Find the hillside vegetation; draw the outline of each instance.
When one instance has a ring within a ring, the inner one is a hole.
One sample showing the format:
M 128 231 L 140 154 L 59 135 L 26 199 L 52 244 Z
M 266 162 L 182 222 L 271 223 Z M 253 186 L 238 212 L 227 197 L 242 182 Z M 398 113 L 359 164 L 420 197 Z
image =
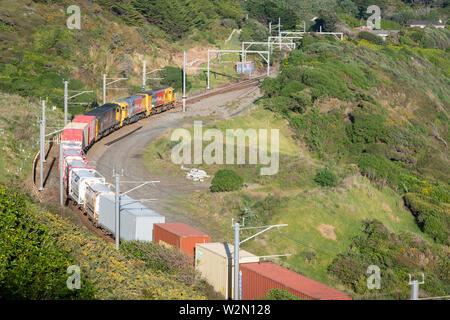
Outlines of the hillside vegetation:
M 288 223 L 289 227 L 259 237 L 244 244 L 244 248 L 259 255 L 289 253 L 293 256 L 276 261 L 315 279 L 352 292 L 356 298 L 386 298 L 405 299 L 409 296 L 408 274 L 424 271 L 429 280 L 420 295 L 441 295 L 449 292 L 448 254 L 449 234 L 449 194 L 448 114 L 450 85 L 448 78 L 449 55 L 445 50 L 425 48 L 416 42 L 412 45 L 375 44 L 364 39 L 343 42 L 330 38 L 305 37 L 300 49 L 294 51 L 282 61 L 279 77 L 266 79 L 262 85 L 264 96 L 258 107 L 245 116 L 208 125 L 225 133 L 225 129 L 280 128 L 280 170 L 275 176 L 259 176 L 259 165 L 197 165 L 212 176 L 222 168 L 232 169 L 242 176 L 247 189 L 219 194 L 210 192 L 173 197 L 172 209 L 187 212 L 200 219 L 210 219 L 210 224 L 220 224 L 226 231 L 231 217 L 245 217 L 248 226 Z M 169 161 L 173 143 L 165 136 L 151 145 L 143 159 L 145 165 L 154 172 L 162 169 L 181 177 L 184 173 Z M 386 285 L 379 291 L 367 290 L 365 269 L 372 264 L 379 265 Z M 231 230 L 213 235 L 217 241 L 232 240 Z M 440 31 L 445 38 L 446 31 Z

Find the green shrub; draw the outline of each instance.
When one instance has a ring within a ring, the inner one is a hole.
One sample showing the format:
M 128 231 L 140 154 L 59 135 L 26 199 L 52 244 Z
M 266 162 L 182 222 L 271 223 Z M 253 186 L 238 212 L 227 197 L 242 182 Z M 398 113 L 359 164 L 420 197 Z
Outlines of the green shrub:
M 336 187 L 338 178 L 335 173 L 330 170 L 329 168 L 324 168 L 316 173 L 314 180 L 317 183 L 322 186 L 331 187 Z
M 67 288 L 66 282 L 68 278 L 67 267 L 76 264 L 71 256 L 56 240 L 48 229 L 43 225 L 39 223 L 33 213 L 33 209 L 24 196 L 10 189 L 0 186 L 0 298 L 7 299 L 92 299 L 94 295 L 90 283 L 82 277 L 81 289 L 73 291 Z
M 437 205 L 433 204 L 427 196 L 414 193 L 407 193 L 404 197 L 405 203 L 414 215 L 419 226 L 423 231 L 433 237 L 436 242 L 447 244 L 449 233 L 448 229 L 449 223 L 448 218 L 444 210 Z
M 282 89 L 280 93 L 280 95 L 287 97 L 293 97 L 293 94 L 297 93 L 305 89 L 305 87 L 302 83 L 298 81 L 292 80 L 293 81 L 289 81 Z
M 385 118 L 378 114 L 373 114 L 369 113 L 363 109 L 357 108 L 356 110 L 350 113 L 350 119 L 352 122 L 352 126 L 350 126 L 348 131 L 350 138 L 354 143 L 358 143 L 362 142 L 364 143 L 385 142 L 389 142 L 388 131 L 385 125 Z
M 238 190 L 243 187 L 243 178 L 236 173 L 235 171 L 227 169 L 223 169 L 217 171 L 211 183 L 211 192 L 221 192 Z
M 375 44 L 382 45 L 384 44 L 384 42 L 382 38 L 376 35 L 366 31 L 361 31 L 360 33 L 359 31 L 357 38 L 359 39 L 363 39 Z
M 302 299 L 286 290 L 276 289 L 270 289 L 266 294 L 261 300 L 304 300 L 306 299 Z
M 337 277 L 347 287 L 353 290 L 358 294 L 358 298 L 367 299 L 381 298 L 386 299 L 408 299 L 411 290 L 405 284 L 408 280 L 408 273 L 415 273 L 420 270 L 427 274 L 428 282 L 420 288 L 429 295 L 441 295 L 449 291 L 449 285 L 448 260 L 444 251 L 437 247 L 430 245 L 415 234 L 409 233 L 395 234 L 388 230 L 379 220 L 363 221 L 362 234 L 354 237 L 348 250 L 338 255 L 328 267 L 328 272 Z M 367 269 L 368 265 L 377 265 L 381 272 L 381 288 L 377 290 L 370 290 L 367 286 Z

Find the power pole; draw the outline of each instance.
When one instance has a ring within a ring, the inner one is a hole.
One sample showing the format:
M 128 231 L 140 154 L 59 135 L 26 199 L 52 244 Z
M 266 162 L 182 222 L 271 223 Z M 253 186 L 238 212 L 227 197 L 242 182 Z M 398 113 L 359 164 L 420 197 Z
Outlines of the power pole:
M 279 46 L 280 52 L 281 50 L 281 18 L 279 17 L 278 21 L 278 25 L 279 41 L 280 45 Z
M 126 88 L 118 88 L 116 87 L 112 88 L 108 88 L 107 86 L 122 80 L 128 80 L 128 78 L 107 78 L 105 73 L 104 75 L 103 73 L 103 104 L 106 104 L 106 99 L 107 89 L 114 90 L 119 90 L 128 89 Z M 108 83 L 107 84 L 107 80 L 114 80 Z
M 142 85 L 142 91 L 145 91 L 146 89 L 146 62 L 144 59 L 143 64 L 143 70 Z
M 239 300 L 240 295 L 239 294 L 239 263 L 240 257 L 239 259 L 240 252 L 239 254 L 240 248 L 240 227 L 239 223 L 235 223 L 234 226 L 234 298 L 235 300 Z
M 43 129 L 43 134 L 44 138 L 42 139 L 45 139 L 45 135 L 46 119 L 46 101 L 44 100 L 42 100 L 42 113 Z M 45 155 L 44 153 L 43 161 L 45 164 L 46 160 Z
M 103 74 L 103 104 L 106 104 L 106 74 Z
M 43 189 L 43 164 L 45 156 L 44 144 L 45 140 L 45 131 L 44 122 L 41 118 L 40 123 L 40 184 L 39 191 L 42 191 Z
M 186 66 L 187 62 L 186 51 L 184 51 L 183 70 L 183 93 L 182 100 L 183 105 L 182 107 L 184 113 L 186 110 Z
M 239 271 L 239 300 L 242 300 L 242 271 Z
M 113 175 L 115 179 L 115 242 L 116 250 L 119 250 L 120 238 L 120 191 L 119 187 L 120 183 L 120 175 L 115 173 L 113 173 Z
M 79 92 L 74 95 L 69 97 L 69 92 L 68 87 L 69 81 L 64 81 L 64 126 L 66 126 L 68 122 L 68 104 L 88 104 L 88 102 L 82 103 L 84 102 L 73 102 L 69 103 L 69 100 L 85 93 L 91 93 L 94 91 L 85 91 L 71 90 L 69 91 Z
M 240 255 L 239 250 L 240 252 L 240 244 L 241 244 L 269 230 L 276 227 L 288 226 L 287 224 L 269 225 L 270 226 L 253 227 L 241 228 L 241 225 L 238 223 L 234 223 L 234 217 L 232 220 L 232 226 L 234 229 L 234 300 L 239 300 L 242 296 L 242 273 L 239 269 Z M 240 240 L 240 231 L 246 229 L 265 229 L 260 231 L 253 235 L 241 241 Z M 291 254 L 286 255 L 274 255 L 273 257 L 288 256 Z M 264 256 L 264 258 L 269 257 L 273 256 Z M 245 224 L 243 222 L 242 226 Z M 243 221 L 245 221 L 245 217 Z
M 59 159 L 60 173 L 59 171 L 60 179 L 60 205 L 62 209 L 64 204 L 63 201 L 63 152 L 62 141 L 60 141 Z
M 208 50 L 207 65 L 207 88 L 209 91 L 210 87 L 210 50 Z
M 67 124 L 67 120 L 68 106 L 68 81 L 64 81 L 64 126 L 68 125 Z
M 419 286 L 420 284 L 424 284 L 424 273 L 420 273 L 422 274 L 422 281 L 420 282 L 417 280 L 411 280 L 411 274 L 409 274 L 409 285 L 411 285 L 411 293 L 410 300 L 419 300 Z

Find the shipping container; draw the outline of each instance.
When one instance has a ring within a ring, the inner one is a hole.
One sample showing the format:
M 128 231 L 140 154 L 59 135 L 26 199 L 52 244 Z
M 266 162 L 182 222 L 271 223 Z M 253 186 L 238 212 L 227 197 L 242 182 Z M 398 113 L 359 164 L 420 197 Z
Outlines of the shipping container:
M 88 139 L 86 145 L 89 145 L 95 140 L 96 136 L 96 121 L 97 121 L 95 116 L 83 115 L 78 115 L 71 121 L 74 123 L 86 123 L 88 126 Z
M 286 290 L 295 295 L 301 298 L 311 300 L 351 300 L 352 296 L 328 286 L 270 262 L 258 262 L 256 263 L 248 263 L 240 264 L 240 271 L 242 271 L 242 299 L 247 300 L 260 299 L 264 297 L 270 289 L 277 289 Z
M 83 152 L 79 149 L 65 148 L 67 149 L 63 149 L 63 172 L 67 171 L 66 170 L 67 164 L 73 161 L 78 161 L 87 163 L 87 161 L 86 157 Z
M 84 138 L 84 134 L 83 130 L 79 129 L 65 129 L 62 131 L 61 140 L 64 142 L 69 141 L 67 142 L 71 142 L 71 144 L 78 144 L 82 150 L 85 147 L 83 139 Z
M 132 240 L 153 241 L 153 223 L 165 223 L 165 217 L 141 204 L 140 202 L 122 194 L 120 197 L 120 238 L 127 241 Z M 101 225 L 114 234 L 115 230 L 115 195 L 102 193 L 100 196 L 98 221 Z
M 244 62 L 237 62 L 236 65 L 236 72 L 239 74 L 249 75 L 253 75 L 254 73 L 254 62 L 252 61 L 251 61 Z
M 195 245 L 198 243 L 210 243 L 210 236 L 203 232 L 183 223 L 165 223 L 163 224 L 155 224 L 153 232 L 153 242 L 161 244 L 167 244 L 175 247 L 186 253 L 188 255 L 192 257 L 194 256 Z
M 195 268 L 214 288 L 218 292 L 219 292 L 227 299 L 233 298 L 234 276 L 234 245 L 226 243 L 207 243 L 203 244 L 196 244 L 195 251 Z M 255 255 L 242 249 L 239 251 L 240 263 L 245 263 L 258 262 L 259 258 Z
M 75 160 L 70 160 L 69 162 L 68 160 L 64 169 L 64 175 L 63 180 L 66 190 L 67 194 L 69 191 L 69 179 L 70 173 L 73 169 L 78 168 L 84 168 L 82 169 L 89 168 L 88 165 L 89 164 L 85 161 Z
M 72 129 L 77 130 L 82 130 L 83 132 L 83 140 L 84 146 L 87 146 L 89 141 L 89 125 L 86 123 L 76 123 L 70 122 L 72 123 L 68 123 L 64 128 L 64 130 Z
M 81 153 L 82 149 L 82 144 L 79 142 L 73 141 L 75 142 L 68 140 L 62 140 L 61 142 L 63 149 L 63 150 L 68 149 L 76 149 L 80 151 Z
M 69 177 L 69 188 L 68 193 L 71 198 L 78 204 L 84 204 L 86 189 L 88 183 L 105 183 L 104 177 L 99 174 L 95 169 L 81 168 L 75 168 L 70 170 Z
M 113 195 L 114 194 L 109 188 L 106 184 L 100 183 L 94 183 L 92 184 L 88 184 L 86 188 L 85 199 L 85 204 L 84 208 L 86 213 L 95 221 L 98 222 L 99 205 L 100 203 L 99 199 L 101 194 L 109 194 Z

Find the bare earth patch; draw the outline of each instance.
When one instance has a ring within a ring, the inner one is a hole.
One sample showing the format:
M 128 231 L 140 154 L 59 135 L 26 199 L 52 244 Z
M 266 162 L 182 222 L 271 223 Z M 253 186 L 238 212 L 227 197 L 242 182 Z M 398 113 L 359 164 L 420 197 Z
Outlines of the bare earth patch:
M 336 241 L 337 239 L 336 235 L 334 231 L 335 227 L 330 225 L 324 224 L 320 224 L 317 229 L 319 230 L 323 237 Z
M 400 219 L 392 214 L 392 211 L 390 207 L 387 203 L 383 202 L 382 201 L 381 207 L 382 205 L 382 209 L 388 213 L 390 218 L 394 221 L 399 223 Z

